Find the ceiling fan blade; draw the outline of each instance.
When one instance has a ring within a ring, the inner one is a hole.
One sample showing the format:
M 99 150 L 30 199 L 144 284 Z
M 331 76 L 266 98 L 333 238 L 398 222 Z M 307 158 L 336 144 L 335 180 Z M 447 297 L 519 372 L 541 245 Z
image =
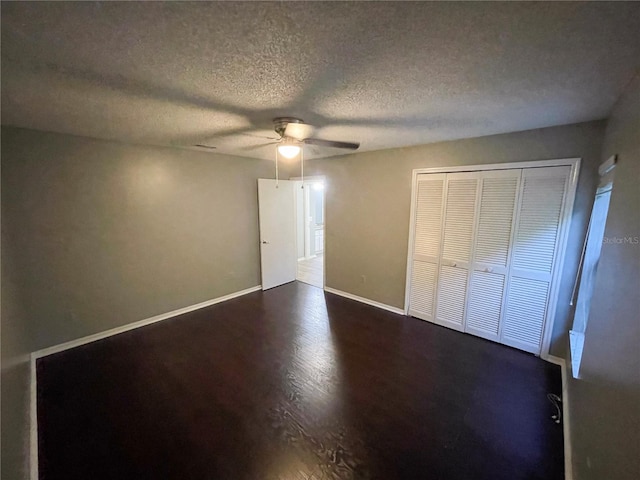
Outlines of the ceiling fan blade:
M 250 133 L 240 133 L 240 135 L 270 140 L 280 140 L 280 138 L 276 136 L 269 136 L 256 134 Z
M 345 149 L 355 150 L 359 148 L 360 143 L 345 142 L 337 141 L 326 140 L 315 138 L 307 138 L 303 140 L 305 144 L 314 145 L 324 147 L 340 148 Z
M 192 139 L 185 139 L 180 142 L 181 144 L 185 143 L 190 144 L 196 141 L 198 144 L 209 143 L 215 143 L 220 140 L 229 137 L 235 137 L 240 136 L 257 138 L 276 141 L 281 139 L 275 135 L 271 136 L 264 135 L 257 133 L 251 133 L 251 130 L 256 130 L 251 127 L 242 127 L 217 133 L 213 132 L 209 134 L 204 134 L 190 138 Z
M 223 131 L 209 131 L 179 138 L 175 138 L 172 142 L 173 145 L 178 145 L 191 146 L 195 144 L 201 144 L 212 143 L 218 139 L 230 136 L 242 135 L 251 130 L 252 130 L 252 127 L 241 127 Z
M 275 142 L 270 142 L 262 144 L 248 146 L 239 148 L 240 150 L 247 151 L 255 150 L 266 146 L 276 144 L 281 142 L 278 141 L 273 141 Z
M 314 126 L 303 123 L 294 123 L 292 122 L 287 124 L 284 132 L 284 136 L 293 138 L 300 141 L 304 141 L 306 139 L 311 137 L 315 130 Z

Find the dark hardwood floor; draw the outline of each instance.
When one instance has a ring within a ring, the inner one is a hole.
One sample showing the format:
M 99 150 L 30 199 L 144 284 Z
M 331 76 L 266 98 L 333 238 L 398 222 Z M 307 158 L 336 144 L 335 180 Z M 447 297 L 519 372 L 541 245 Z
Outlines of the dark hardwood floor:
M 37 363 L 40 479 L 115 479 L 287 479 L 397 479 L 550 480 L 563 478 L 563 429 L 549 418 L 555 411 L 545 396 L 549 393 L 561 394 L 560 368 L 522 352 L 411 318 L 407 318 L 323 292 L 317 288 L 296 282 L 264 292 L 255 293 L 166 321 L 40 359 Z

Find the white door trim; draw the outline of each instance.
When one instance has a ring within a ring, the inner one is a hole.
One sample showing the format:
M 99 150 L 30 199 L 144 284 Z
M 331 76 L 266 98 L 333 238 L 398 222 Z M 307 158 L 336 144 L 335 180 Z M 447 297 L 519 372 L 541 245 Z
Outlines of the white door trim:
M 437 167 L 413 169 L 412 180 L 408 246 L 407 255 L 405 289 L 404 312 L 408 316 L 412 270 L 412 254 L 414 246 L 417 178 L 419 174 L 432 173 L 446 173 L 494 170 L 538 168 L 557 166 L 570 166 L 571 169 L 562 211 L 558 248 L 558 256 L 552 277 L 549 307 L 549 312 L 553 312 L 544 326 L 540 356 L 544 359 L 549 358 L 549 351 L 558 301 L 558 290 L 564 268 L 565 256 L 571 218 L 576 191 L 581 158 L 572 158 L 552 159 L 546 160 L 492 164 L 472 165 L 445 167 Z
M 438 173 L 471 172 L 489 170 L 518 169 L 535 168 L 558 166 L 579 166 L 581 158 L 576 157 L 570 158 L 554 159 L 504 163 L 490 164 L 467 165 L 461 166 L 439 167 L 419 168 L 413 170 L 413 176 L 426 173 Z

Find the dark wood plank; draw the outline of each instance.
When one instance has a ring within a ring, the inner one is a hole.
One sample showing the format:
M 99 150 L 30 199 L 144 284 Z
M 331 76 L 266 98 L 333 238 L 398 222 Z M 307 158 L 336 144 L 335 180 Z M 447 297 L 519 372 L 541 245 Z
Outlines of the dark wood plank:
M 561 394 L 560 369 L 527 354 L 477 338 L 344 299 L 304 284 L 296 282 L 264 292 L 259 292 L 38 360 L 37 368 L 40 469 L 42 479 L 386 479 L 554 480 L 563 478 L 562 428 L 549 418 L 554 411 L 545 394 Z

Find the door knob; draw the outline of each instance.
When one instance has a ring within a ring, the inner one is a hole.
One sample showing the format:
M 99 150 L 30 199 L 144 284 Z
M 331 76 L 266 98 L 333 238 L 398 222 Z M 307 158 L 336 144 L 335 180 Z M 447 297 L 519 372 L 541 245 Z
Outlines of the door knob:
M 263 239 L 262 244 L 269 244 L 269 242 L 268 241 L 264 241 Z

